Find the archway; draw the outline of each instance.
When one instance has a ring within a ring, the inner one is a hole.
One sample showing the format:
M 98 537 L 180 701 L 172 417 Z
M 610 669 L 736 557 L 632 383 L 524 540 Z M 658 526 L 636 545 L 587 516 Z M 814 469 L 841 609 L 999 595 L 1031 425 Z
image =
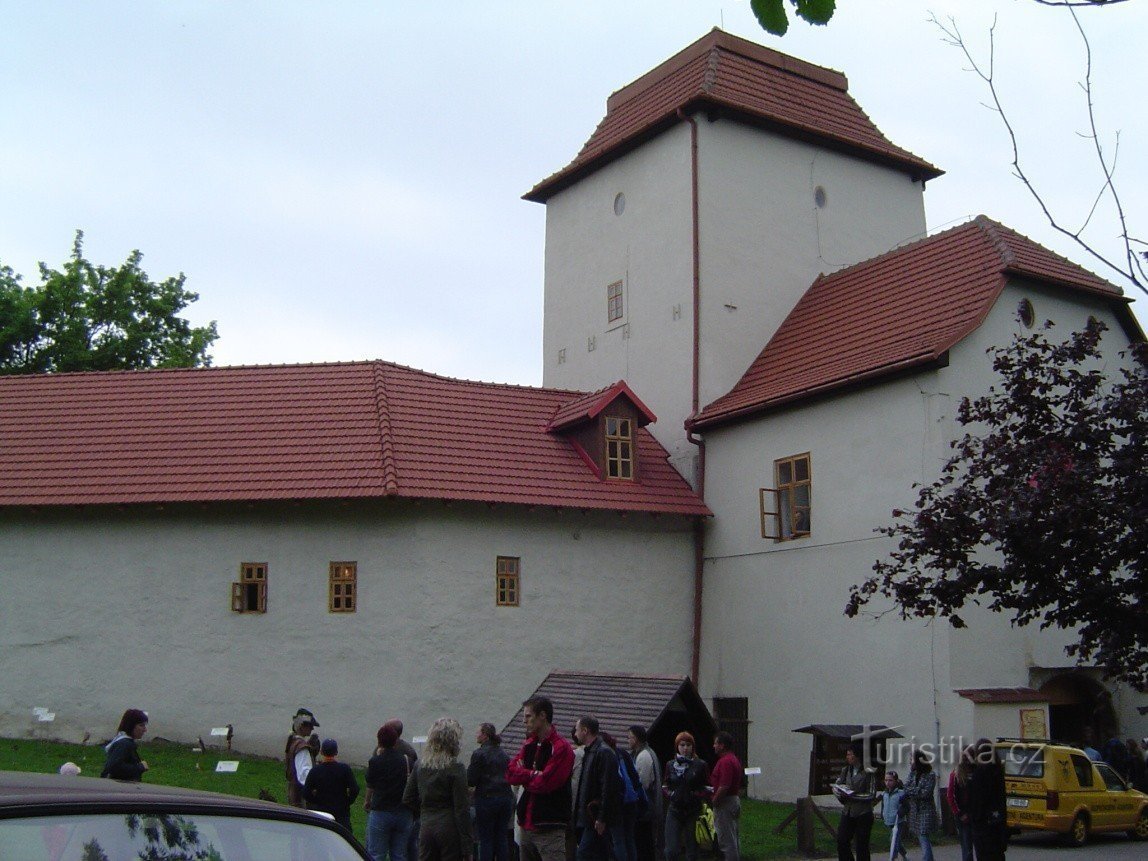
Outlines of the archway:
M 1111 693 L 1102 683 L 1083 671 L 1070 671 L 1052 677 L 1039 688 L 1040 692 L 1048 697 L 1050 726 L 1049 731 L 1052 739 L 1081 746 L 1087 743 L 1097 749 L 1106 739 L 1119 735 L 1119 726 L 1113 706 Z

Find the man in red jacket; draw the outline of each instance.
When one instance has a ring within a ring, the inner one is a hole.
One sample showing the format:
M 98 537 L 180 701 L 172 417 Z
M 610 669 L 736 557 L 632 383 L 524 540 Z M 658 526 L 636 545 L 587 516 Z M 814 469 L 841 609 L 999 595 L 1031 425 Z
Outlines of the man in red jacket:
M 523 715 L 527 738 L 521 750 L 511 761 L 507 770 L 507 779 L 510 784 L 524 787 L 517 808 L 517 820 L 522 829 L 521 850 L 523 861 L 564 861 L 566 853 L 565 838 L 571 811 L 570 779 L 574 758 L 572 746 L 553 726 L 553 705 L 547 697 L 532 697 L 523 704 Z
M 715 736 L 713 746 L 717 760 L 711 771 L 711 782 L 714 789 L 712 803 L 717 841 L 724 861 L 738 861 L 740 856 L 739 838 L 740 796 L 743 779 L 743 767 L 733 750 L 733 736 L 725 731 L 720 731 Z

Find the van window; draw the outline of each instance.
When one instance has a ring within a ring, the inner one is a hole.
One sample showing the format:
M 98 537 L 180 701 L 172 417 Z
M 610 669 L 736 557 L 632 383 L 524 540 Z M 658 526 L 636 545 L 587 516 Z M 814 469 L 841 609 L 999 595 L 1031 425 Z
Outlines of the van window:
M 1041 778 L 1044 773 L 1044 747 L 1031 748 L 1018 745 L 998 748 L 1004 770 L 1005 776 Z
M 1093 769 L 1091 761 L 1085 756 L 1074 754 L 1070 755 L 1072 763 L 1079 785 L 1084 788 L 1093 786 Z

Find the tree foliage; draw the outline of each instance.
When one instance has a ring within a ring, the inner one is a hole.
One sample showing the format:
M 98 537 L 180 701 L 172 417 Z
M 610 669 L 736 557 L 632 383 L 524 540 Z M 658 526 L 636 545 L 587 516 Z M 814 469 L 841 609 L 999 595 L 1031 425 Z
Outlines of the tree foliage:
M 120 267 L 105 267 L 91 263 L 83 255 L 83 233 L 77 230 L 70 259 L 58 271 L 40 263 L 40 285 L 26 288 L 11 268 L 0 264 L 0 372 L 5 374 L 201 366 L 210 364 L 209 347 L 218 337 L 215 323 L 195 328 L 178 314 L 200 297 L 184 288 L 184 274 L 153 283 L 140 267 L 142 254 L 136 249 Z
M 1076 629 L 1080 639 L 1067 652 L 1102 668 L 1109 677 L 1140 687 L 1148 685 L 1148 448 L 1148 347 L 1134 345 L 1132 368 L 1117 375 L 1104 367 L 1099 345 L 1104 325 L 1092 319 L 1085 329 L 1056 344 L 1040 332 L 996 350 L 993 366 L 1001 381 L 982 398 L 962 400 L 957 420 L 967 428 L 937 481 L 920 489 L 914 511 L 893 511 L 894 524 L 878 531 L 900 540 L 894 553 L 874 565 L 875 576 L 851 588 L 845 615 L 854 616 L 878 594 L 892 599 L 903 618 L 947 617 L 955 628 L 967 626 L 959 612 L 969 603 L 1011 615 L 1013 624 Z
M 787 32 L 789 25 L 786 2 L 793 7 L 797 17 L 811 24 L 824 25 L 832 18 L 835 10 L 835 0 L 751 0 L 751 8 L 760 25 L 767 31 L 775 35 L 783 35 Z

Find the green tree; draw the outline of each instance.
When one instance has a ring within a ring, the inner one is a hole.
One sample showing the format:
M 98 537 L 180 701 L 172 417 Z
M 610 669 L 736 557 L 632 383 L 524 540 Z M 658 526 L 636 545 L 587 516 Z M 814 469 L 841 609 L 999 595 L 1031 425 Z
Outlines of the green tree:
M 11 268 L 0 264 L 0 373 L 7 374 L 205 366 L 210 364 L 209 347 L 218 337 L 215 321 L 204 327 L 193 327 L 178 314 L 200 297 L 184 288 L 184 274 L 153 283 L 140 267 L 142 254 L 136 249 L 119 268 L 94 265 L 83 256 L 83 231 L 77 231 L 70 259 L 58 271 L 40 263 L 40 285 L 26 288 Z
M 955 451 L 938 480 L 920 490 L 914 511 L 893 511 L 894 524 L 877 531 L 900 540 L 895 551 L 874 565 L 875 576 L 851 588 L 845 614 L 853 617 L 878 594 L 892 600 L 903 618 L 947 617 L 954 628 L 967 626 L 959 612 L 968 603 L 1011 614 L 1013 624 L 1076 629 L 1079 638 L 1067 652 L 1102 668 L 1109 677 L 1140 687 L 1148 685 L 1148 498 L 1148 345 L 1134 344 L 1132 368 L 1114 380 L 1105 372 L 1099 344 L 1104 325 L 1094 320 L 1062 343 L 1052 343 L 1040 332 L 997 350 L 993 364 L 1001 382 L 981 398 L 962 400 L 957 421 L 972 429 L 952 444 Z
M 786 2 L 793 6 L 796 16 L 811 24 L 824 25 L 831 19 L 835 10 L 835 0 L 751 0 L 751 8 L 760 25 L 767 31 L 775 35 L 783 35 L 787 32 L 789 25 Z

